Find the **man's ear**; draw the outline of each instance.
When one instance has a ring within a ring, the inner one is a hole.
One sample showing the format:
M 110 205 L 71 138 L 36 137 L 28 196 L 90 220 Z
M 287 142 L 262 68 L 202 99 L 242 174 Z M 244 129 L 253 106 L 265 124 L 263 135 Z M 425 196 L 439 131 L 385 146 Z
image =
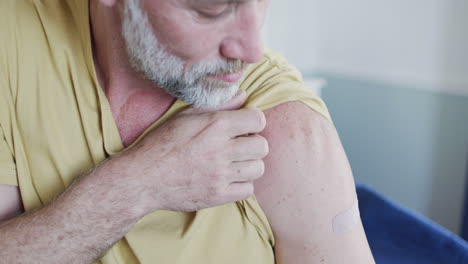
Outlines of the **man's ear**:
M 106 6 L 111 7 L 114 5 L 115 5 L 116 1 L 117 0 L 99 0 L 100 2 Z

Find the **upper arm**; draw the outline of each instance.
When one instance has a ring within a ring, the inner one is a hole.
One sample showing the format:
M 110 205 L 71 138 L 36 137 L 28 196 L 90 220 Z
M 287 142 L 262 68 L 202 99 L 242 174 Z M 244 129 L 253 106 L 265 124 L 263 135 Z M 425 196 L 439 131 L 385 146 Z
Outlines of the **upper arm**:
M 0 185 L 0 222 L 7 219 L 17 216 L 23 212 L 23 207 L 19 190 L 18 186 L 6 185 Z
M 316 112 L 299 102 L 293 102 L 280 105 L 265 112 L 267 119 L 267 126 L 262 135 L 268 140 L 270 147 L 270 153 L 265 159 L 265 175 L 255 183 L 255 194 L 259 202 L 268 218 L 276 240 L 275 252 L 278 263 L 374 263 L 360 219 L 349 225 L 349 231 L 342 233 L 336 233 L 333 228 L 333 222 L 336 216 L 352 207 L 356 201 L 356 192 L 352 172 L 336 131 L 331 123 Z

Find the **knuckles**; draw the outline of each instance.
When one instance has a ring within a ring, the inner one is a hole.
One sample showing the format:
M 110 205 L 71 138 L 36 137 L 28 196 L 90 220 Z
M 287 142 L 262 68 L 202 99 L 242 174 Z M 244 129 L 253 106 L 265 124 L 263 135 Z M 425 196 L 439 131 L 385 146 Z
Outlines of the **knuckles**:
M 251 136 L 253 140 L 243 141 L 241 148 L 248 148 L 249 156 L 259 157 L 241 169 L 234 170 L 228 157 L 232 147 L 228 141 L 224 142 L 225 137 L 213 137 L 227 131 L 231 125 L 226 113 L 220 112 L 209 112 L 205 113 L 187 112 L 166 125 L 164 132 L 169 135 L 175 134 L 187 136 L 184 144 L 177 144 L 166 146 L 171 151 L 161 151 L 167 154 L 165 159 L 168 163 L 168 156 L 171 164 L 181 164 L 180 167 L 170 169 L 179 174 L 179 178 L 168 183 L 168 187 L 185 187 L 183 195 L 188 195 L 196 199 L 190 205 L 180 202 L 181 209 L 186 210 L 190 207 L 198 206 L 203 207 L 205 203 L 216 205 L 219 201 L 223 201 L 232 196 L 239 200 L 248 199 L 254 192 L 253 179 L 259 179 L 265 172 L 265 166 L 262 159 L 269 154 L 269 144 L 265 138 L 257 134 Z M 257 109 L 250 109 L 246 114 L 242 114 L 243 121 L 255 122 L 255 130 L 262 131 L 266 125 L 266 119 L 264 113 Z M 232 180 L 240 178 L 237 174 L 244 174 L 248 180 L 252 181 L 242 183 L 241 188 L 233 193 L 227 193 Z M 199 133 L 195 135 L 188 135 L 183 128 L 192 127 L 196 128 Z M 148 150 L 154 145 L 146 141 Z M 174 135 L 168 139 L 177 140 Z M 178 195 L 171 194 L 171 200 Z M 156 133 L 160 138 L 161 133 Z M 160 142 L 171 140 L 160 140 Z M 175 131 L 180 133 L 170 133 Z M 202 138 L 198 137 L 202 133 Z M 183 201 L 188 199 L 179 199 Z
M 226 183 L 231 173 L 229 169 L 223 166 L 218 166 L 220 167 L 216 168 L 209 178 L 210 178 L 212 183 L 215 184 L 222 184 Z
M 210 185 L 207 189 L 207 198 L 210 200 L 221 200 L 222 198 L 225 194 L 225 188 L 220 184 L 213 184 L 215 185 Z

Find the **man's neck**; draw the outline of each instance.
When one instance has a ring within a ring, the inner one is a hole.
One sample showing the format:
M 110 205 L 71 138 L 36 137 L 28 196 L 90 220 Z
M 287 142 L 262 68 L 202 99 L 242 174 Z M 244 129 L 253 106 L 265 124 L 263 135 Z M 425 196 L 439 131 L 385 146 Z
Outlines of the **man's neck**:
M 108 98 L 121 97 L 126 97 L 136 91 L 142 89 L 150 89 L 161 94 L 162 97 L 167 97 L 165 92 L 154 85 L 151 81 L 147 80 L 140 74 L 135 71 L 130 65 L 126 51 L 126 47 L 121 32 L 121 17 L 117 6 L 110 8 L 99 4 L 99 1 L 90 1 L 90 16 L 93 45 L 93 54 L 96 71 L 101 86 Z
M 129 62 L 126 50 L 125 43 L 121 34 L 121 21 L 118 7 L 110 8 L 99 4 L 97 0 L 90 0 L 90 19 L 91 23 L 93 55 L 96 72 L 100 85 L 105 93 L 108 100 L 116 123 L 123 142 L 125 146 L 130 145 L 144 130 L 161 117 L 176 99 L 144 78 L 138 73 L 134 71 Z

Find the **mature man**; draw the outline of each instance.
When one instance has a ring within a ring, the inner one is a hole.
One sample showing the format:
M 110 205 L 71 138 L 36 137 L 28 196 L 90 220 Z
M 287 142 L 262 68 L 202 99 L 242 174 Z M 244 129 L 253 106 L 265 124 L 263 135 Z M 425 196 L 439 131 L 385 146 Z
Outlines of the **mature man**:
M 2 0 L 0 5 L 0 149 L 0 263 L 201 263 L 374 263 L 361 223 L 351 171 L 324 104 L 304 87 L 299 73 L 275 53 L 261 49 L 260 30 L 268 4 L 267 0 Z

